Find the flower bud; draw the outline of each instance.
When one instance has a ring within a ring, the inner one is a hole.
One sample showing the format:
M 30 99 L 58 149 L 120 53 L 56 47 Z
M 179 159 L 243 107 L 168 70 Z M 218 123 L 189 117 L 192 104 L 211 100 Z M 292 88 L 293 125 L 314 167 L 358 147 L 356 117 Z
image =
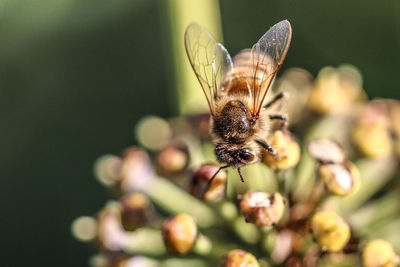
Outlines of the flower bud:
M 215 175 L 219 168 L 217 165 L 207 164 L 200 167 L 200 169 L 195 172 L 192 177 L 190 182 L 189 189 L 190 194 L 191 194 L 197 198 L 208 201 L 217 201 L 223 198 L 225 191 L 225 187 L 227 178 L 227 174 L 224 170 L 220 170 L 211 183 L 209 184 L 210 179 Z
M 188 151 L 186 147 L 182 144 L 170 144 L 160 150 L 156 158 L 156 161 L 159 172 L 164 175 L 169 175 L 181 172 L 188 164 Z
M 358 148 L 365 156 L 373 158 L 388 156 L 392 153 L 392 141 L 390 133 L 387 127 L 384 122 L 378 121 L 368 123 L 360 123 L 356 125 L 352 132 L 352 139 L 355 144 Z
M 121 201 L 122 210 L 121 213 L 121 219 L 123 228 L 128 231 L 132 231 L 140 227 L 145 225 L 148 221 L 150 216 L 151 209 L 150 202 L 146 195 L 139 193 L 133 193 L 124 197 Z
M 324 183 L 327 190 L 333 194 L 340 196 L 346 196 L 353 192 L 358 187 L 360 179 L 360 175 L 358 170 L 356 166 L 350 162 L 347 162 L 342 164 L 321 164 L 318 169 L 319 175 L 322 179 Z
M 308 148 L 310 155 L 318 161 L 324 163 L 340 163 L 344 162 L 345 158 L 345 154 L 342 148 L 335 142 L 329 139 L 316 139 L 318 140 L 313 140 L 309 143 Z
M 285 71 L 277 81 L 274 86 L 275 92 L 284 92 L 288 96 L 285 102 L 285 110 L 287 110 L 288 116 L 290 119 L 290 125 L 301 121 L 305 114 L 304 110 L 313 81 L 312 75 L 307 71 L 303 69 L 299 68 L 290 68 Z
M 71 231 L 75 238 L 83 242 L 92 241 L 97 235 L 97 222 L 94 218 L 87 216 L 82 216 L 77 218 L 76 218 L 71 225 Z
M 354 103 L 365 98 L 365 94 L 361 87 L 361 81 L 356 77 L 359 75 L 358 70 L 353 67 L 345 66 L 347 67 L 341 67 L 337 69 L 332 67 L 326 67 L 321 70 L 310 93 L 308 102 L 307 104 L 310 109 L 320 114 L 329 114 L 346 112 L 348 110 L 352 108 Z
M 252 191 L 245 194 L 241 200 L 240 205 L 241 211 L 247 222 L 253 223 L 259 226 L 268 226 L 277 224 L 282 217 L 284 213 L 285 207 L 285 201 L 279 193 L 269 194 L 264 192 L 256 191 Z
M 223 256 L 219 266 L 222 267 L 245 267 L 243 266 L 250 267 L 259 267 L 259 265 L 255 257 L 251 254 L 242 250 L 238 249 L 231 251 Z
M 143 190 L 150 183 L 154 177 L 154 171 L 149 157 L 145 150 L 135 147 L 130 147 L 124 151 L 123 155 L 123 159 L 120 171 L 121 181 L 121 188 L 123 192 L 130 192 Z
M 123 248 L 124 244 L 126 238 L 125 233 L 121 225 L 120 214 L 120 207 L 119 203 L 114 202 L 110 202 L 99 212 L 97 222 L 98 220 L 97 235 L 98 243 L 102 249 L 109 251 L 119 251 Z
M 332 252 L 338 251 L 342 249 L 346 245 L 350 238 L 350 228 L 348 224 L 339 216 L 335 212 L 331 211 L 324 210 L 318 212 L 313 215 L 311 222 L 311 229 L 314 237 L 318 244 L 325 250 Z
M 192 217 L 188 215 L 184 214 L 180 214 L 171 218 L 164 222 L 162 231 L 164 243 L 168 252 L 175 254 L 180 254 L 180 255 L 188 253 L 193 247 L 195 243 L 197 236 L 197 227 Z
M 362 257 L 363 265 L 365 267 L 378 267 L 382 266 L 387 267 L 396 267 L 399 262 L 399 257 L 395 253 L 391 245 L 387 242 L 379 239 L 375 240 L 369 241 L 363 251 Z
M 300 147 L 299 145 L 288 131 L 276 130 L 278 131 L 274 131 L 268 139 L 268 144 L 273 148 L 276 155 L 273 155 L 267 151 L 264 152 L 263 162 L 270 167 L 275 170 L 283 170 L 291 168 L 295 166 L 298 162 L 300 158 Z
M 103 185 L 110 186 L 116 184 L 120 179 L 121 178 L 119 174 L 122 162 L 122 158 L 112 155 L 104 155 L 99 158 L 96 161 L 94 165 L 94 172 L 95 176 Z

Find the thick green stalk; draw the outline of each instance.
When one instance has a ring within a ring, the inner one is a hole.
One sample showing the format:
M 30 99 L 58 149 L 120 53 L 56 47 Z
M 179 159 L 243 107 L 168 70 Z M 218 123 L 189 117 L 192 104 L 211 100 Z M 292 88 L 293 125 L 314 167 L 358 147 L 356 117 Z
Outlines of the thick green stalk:
M 194 21 L 206 27 L 215 36 L 217 40 L 221 41 L 221 28 L 219 8 L 219 2 L 214 0 L 168 0 L 168 10 L 171 34 L 170 33 L 173 51 L 175 86 L 178 97 L 179 109 L 180 113 L 197 113 L 202 110 L 207 110 L 207 103 L 204 97 L 203 93 L 190 65 L 185 53 L 184 40 L 184 33 L 187 26 Z
M 400 197 L 399 192 L 395 191 L 387 193 L 380 198 L 375 200 L 371 201 L 359 209 L 349 215 L 347 218 L 350 223 L 355 231 L 360 232 L 364 232 L 368 226 L 370 226 L 375 223 L 386 218 L 400 214 Z
M 209 207 L 205 204 L 190 195 L 170 182 L 165 178 L 155 177 L 153 181 L 147 187 L 145 191 L 154 202 L 159 206 L 165 210 L 173 214 L 186 213 L 194 217 L 199 227 L 209 227 L 217 223 L 217 217 L 214 211 Z

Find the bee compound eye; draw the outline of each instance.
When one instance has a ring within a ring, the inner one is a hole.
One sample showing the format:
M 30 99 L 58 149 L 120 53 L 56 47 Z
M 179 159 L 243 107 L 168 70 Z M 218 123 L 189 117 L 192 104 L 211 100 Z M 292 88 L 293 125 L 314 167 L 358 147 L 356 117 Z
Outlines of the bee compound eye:
M 252 160 L 255 156 L 253 152 L 248 149 L 241 149 L 243 150 L 239 150 L 239 157 L 244 160 L 248 161 Z

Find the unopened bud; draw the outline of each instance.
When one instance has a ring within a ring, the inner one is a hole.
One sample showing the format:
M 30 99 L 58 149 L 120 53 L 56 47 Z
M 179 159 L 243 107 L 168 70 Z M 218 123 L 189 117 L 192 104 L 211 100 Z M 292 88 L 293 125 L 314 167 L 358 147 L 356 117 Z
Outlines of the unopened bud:
M 71 226 L 71 231 L 75 238 L 79 240 L 84 242 L 91 241 L 96 237 L 97 233 L 97 222 L 94 218 L 86 216 L 81 216 L 83 217 L 76 218 L 73 222 Z
M 313 140 L 309 143 L 308 148 L 310 155 L 315 159 L 320 162 L 325 163 L 340 163 L 344 162 L 345 158 L 345 154 L 342 148 L 335 142 L 329 139 L 316 139 L 318 140 Z
M 132 231 L 147 224 L 149 220 L 150 216 L 151 208 L 150 202 L 146 195 L 139 193 L 132 193 L 121 200 L 122 209 L 121 216 L 122 225 L 126 231 Z
M 259 226 L 268 226 L 277 224 L 282 217 L 284 213 L 285 207 L 285 201 L 279 193 L 269 194 L 264 192 L 256 191 L 252 191 L 245 194 L 241 200 L 240 205 L 241 211 L 247 222 L 253 223 Z
M 356 166 L 350 162 L 346 162 L 342 164 L 321 164 L 319 167 L 319 175 L 322 179 L 324 183 L 327 190 L 333 194 L 341 196 L 346 196 L 353 192 L 358 187 L 360 179 L 360 175 L 358 170 Z
M 350 76 L 356 76 L 358 71 L 353 67 L 341 67 L 337 69 L 332 67 L 326 67 L 321 69 L 318 75 L 314 85 L 309 95 L 309 99 L 307 104 L 310 109 L 320 114 L 329 114 L 346 112 L 352 107 L 354 103 L 359 101 L 365 98 L 365 94 L 361 87 L 361 83 L 355 79 L 349 79 Z
M 135 147 L 130 147 L 124 151 L 122 165 L 120 171 L 120 176 L 122 177 L 121 184 L 121 188 L 123 192 L 130 192 L 143 190 L 147 186 L 154 176 L 154 171 L 149 157 L 145 150 Z
M 223 256 L 219 266 L 222 267 L 245 267 L 243 266 L 250 267 L 259 267 L 259 265 L 255 257 L 251 254 L 247 252 L 242 250 L 237 249 L 231 251 Z
M 341 250 L 346 245 L 350 238 L 350 228 L 348 224 L 338 215 L 335 212 L 323 210 L 318 212 L 313 215 L 311 222 L 311 229 L 314 237 L 318 244 L 325 250 L 332 252 Z
M 107 186 L 113 185 L 121 179 L 120 174 L 119 176 L 122 162 L 122 158 L 112 155 L 104 155 L 97 159 L 94 165 L 94 172 L 97 179 L 103 184 Z
M 300 121 L 305 114 L 304 109 L 313 82 L 313 78 L 311 74 L 307 71 L 303 69 L 299 68 L 290 68 L 285 71 L 278 80 L 276 84 L 277 85 L 276 90 L 277 92 L 281 91 L 288 95 L 288 99 L 285 103 L 285 110 L 287 110 L 288 116 L 290 119 L 290 124 L 296 123 Z
M 192 217 L 188 215 L 184 214 L 179 214 L 164 222 L 162 231 L 164 243 L 168 252 L 181 255 L 189 252 L 193 247 L 195 243 L 197 236 L 197 227 Z
M 170 144 L 160 150 L 156 158 L 156 162 L 158 167 L 159 172 L 164 175 L 169 175 L 181 172 L 188 164 L 188 151 L 186 147 L 182 144 Z
M 109 202 L 104 209 L 99 212 L 98 217 L 98 227 L 97 240 L 102 249 L 110 251 L 119 251 L 123 248 L 125 240 L 125 234 L 123 229 L 121 225 L 120 212 L 120 207 L 119 203 L 113 202 Z
M 390 133 L 387 127 L 384 122 L 379 121 L 374 122 L 358 124 L 353 130 L 352 135 L 352 139 L 358 148 L 364 155 L 368 157 L 375 158 L 387 156 L 392 153 L 392 141 Z
M 210 179 L 215 175 L 219 168 L 217 165 L 207 164 L 200 167 L 200 169 L 195 172 L 192 177 L 190 182 L 189 189 L 190 194 L 191 194 L 197 198 L 208 201 L 217 201 L 223 198 L 225 192 L 225 188 L 227 177 L 225 170 L 220 170 L 211 183 L 209 183 Z
M 275 156 L 267 151 L 264 152 L 263 162 L 267 165 L 273 169 L 278 170 L 283 170 L 291 168 L 295 166 L 298 162 L 300 158 L 300 147 L 298 143 L 294 139 L 292 135 L 287 131 L 278 130 L 274 131 L 268 139 L 268 143 L 274 150 Z
M 363 251 L 362 258 L 364 267 L 382 267 L 380 266 L 389 267 L 396 267 L 399 263 L 399 257 L 395 253 L 391 245 L 387 241 L 378 239 L 376 240 L 369 241 Z

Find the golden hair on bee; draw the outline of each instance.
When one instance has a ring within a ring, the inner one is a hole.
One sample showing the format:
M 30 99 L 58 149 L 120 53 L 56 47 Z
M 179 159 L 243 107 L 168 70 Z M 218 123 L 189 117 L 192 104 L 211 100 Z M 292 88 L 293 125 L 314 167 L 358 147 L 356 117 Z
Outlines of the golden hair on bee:
M 274 150 L 266 141 L 269 130 L 270 120 L 275 119 L 286 120 L 283 115 L 267 113 L 267 109 L 283 97 L 283 93 L 278 94 L 268 103 L 264 103 L 265 97 L 287 53 L 290 44 L 292 32 L 290 23 L 286 19 L 274 25 L 249 49 L 244 50 L 232 59 L 228 52 L 222 44 L 217 42 L 213 36 L 204 28 L 197 24 L 190 24 L 185 33 L 185 48 L 192 67 L 201 85 L 210 109 L 211 117 L 211 131 L 215 145 L 215 154 L 218 162 L 223 164 L 214 176 L 222 169 L 228 167 L 236 167 L 242 181 L 244 180 L 239 168 L 260 161 L 263 149 L 274 155 Z

